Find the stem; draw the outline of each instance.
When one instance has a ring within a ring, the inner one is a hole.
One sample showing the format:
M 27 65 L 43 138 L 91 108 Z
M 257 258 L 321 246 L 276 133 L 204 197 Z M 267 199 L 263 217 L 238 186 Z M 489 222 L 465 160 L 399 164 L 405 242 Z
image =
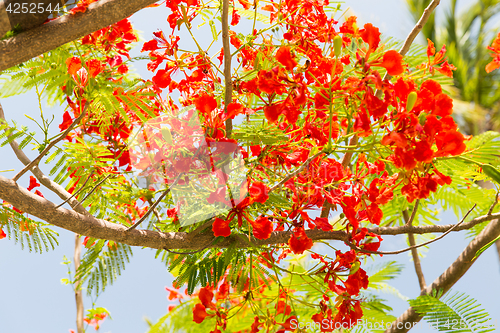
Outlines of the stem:
M 77 280 L 75 283 L 75 290 L 76 312 L 76 317 L 77 333 L 84 333 L 83 319 L 84 311 L 83 300 L 81 286 L 81 280 Z M 80 266 L 81 248 L 80 235 L 75 233 L 74 263 L 75 267 L 75 277 L 77 276 L 76 272 Z
M 472 208 L 468 211 L 460 222 L 456 224 L 440 236 L 430 241 L 422 243 L 422 244 L 411 246 L 407 248 L 401 250 L 395 251 L 373 251 L 367 250 L 360 248 L 353 244 L 346 240 L 346 244 L 350 246 L 352 248 L 359 251 L 364 253 L 375 254 L 387 255 L 398 254 L 406 252 L 432 243 L 444 237 L 465 221 L 465 219 L 472 211 L 477 205 L 476 203 Z
M 415 238 L 413 233 L 409 233 L 408 236 L 409 243 L 412 248 L 411 251 L 412 256 L 416 273 L 419 281 L 420 290 L 424 290 L 426 288 L 426 284 L 422 269 L 420 260 L 416 246 Z M 409 218 L 407 210 L 403 210 L 403 216 L 407 226 L 411 226 L 413 220 L 414 214 L 412 214 L 412 218 Z M 417 210 L 418 204 L 418 200 L 415 205 L 414 212 Z
M 433 0 L 424 11 L 420 19 L 407 37 L 402 47 L 399 52 L 403 57 L 409 50 L 411 45 L 426 23 L 434 10 L 439 4 L 441 0 Z M 386 72 L 382 81 L 389 80 L 393 77 Z M 383 90 L 377 90 L 376 95 L 379 99 L 382 96 Z
M 29 170 L 38 165 L 40 161 L 49 151 L 53 146 L 65 138 L 69 133 L 82 119 L 85 116 L 89 103 L 87 102 L 78 118 L 76 118 L 66 131 L 62 133 L 59 137 L 49 143 L 43 151 L 11 179 L 16 182 L 21 176 Z
M 224 101 L 225 105 L 224 107 L 227 115 L 227 106 L 232 102 L 232 89 L 231 66 L 231 55 L 229 37 L 229 25 L 228 20 L 229 0 L 223 0 L 222 21 L 222 36 L 224 55 L 224 67 L 225 89 L 225 97 Z M 228 118 L 225 122 L 226 130 L 226 137 L 230 138 L 232 130 L 232 119 Z

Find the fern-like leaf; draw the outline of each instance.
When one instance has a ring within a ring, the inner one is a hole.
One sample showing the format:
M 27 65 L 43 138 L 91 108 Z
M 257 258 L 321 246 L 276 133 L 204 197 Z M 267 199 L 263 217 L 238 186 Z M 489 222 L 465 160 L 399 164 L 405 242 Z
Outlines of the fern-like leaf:
M 440 293 L 433 292 L 433 295 L 423 295 L 409 302 L 416 312 L 424 316 L 424 319 L 433 327 L 442 332 L 468 332 L 481 333 L 490 332 L 495 330 L 494 326 L 488 324 L 491 320 L 487 312 L 480 308 L 480 304 L 474 299 L 466 294 L 457 292 L 452 295 L 448 294 L 440 300 Z

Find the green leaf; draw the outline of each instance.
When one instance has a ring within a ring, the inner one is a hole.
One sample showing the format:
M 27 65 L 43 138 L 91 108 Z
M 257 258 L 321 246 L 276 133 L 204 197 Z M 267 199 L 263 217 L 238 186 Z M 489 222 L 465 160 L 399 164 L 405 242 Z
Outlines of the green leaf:
M 482 309 L 475 299 L 463 293 L 455 293 L 452 295 L 447 294 L 442 300 L 438 299 L 442 296 L 434 291 L 432 295 L 422 295 L 415 299 L 409 301 L 410 305 L 414 308 L 417 313 L 423 316 L 426 321 L 432 326 L 442 332 L 473 332 L 482 333 L 494 331 L 495 329 L 490 321 L 491 319 L 486 311 Z

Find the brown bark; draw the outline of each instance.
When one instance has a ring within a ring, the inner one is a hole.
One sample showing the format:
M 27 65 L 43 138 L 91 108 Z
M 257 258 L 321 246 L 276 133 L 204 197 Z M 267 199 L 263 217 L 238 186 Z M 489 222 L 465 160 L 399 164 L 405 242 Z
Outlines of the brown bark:
M 22 33 L 16 36 L 6 40 L 0 41 L 0 71 L 4 70 L 28 60 L 95 31 L 103 28 L 128 17 L 143 8 L 156 2 L 158 0 L 101 0 L 90 5 L 85 13 L 78 13 L 74 15 L 69 14 L 50 22 Z
M 76 312 L 76 317 L 77 333 L 84 333 L 84 323 L 83 325 L 84 313 L 83 298 L 81 286 L 81 282 L 79 280 L 74 283 L 75 292 Z M 75 243 L 74 256 L 75 276 L 78 269 L 80 265 L 81 252 L 81 248 L 80 235 L 75 234 Z
M 84 215 L 75 211 L 66 209 L 61 207 L 57 208 L 55 204 L 28 191 L 11 180 L 0 175 L 0 198 L 20 209 L 34 216 L 51 224 L 84 236 L 115 241 L 134 246 L 140 246 L 158 249 L 180 249 L 195 250 L 203 248 L 212 242 L 214 237 L 211 233 L 202 233 L 194 235 L 184 232 L 161 232 L 150 230 L 128 230 L 125 226 L 96 218 L 88 213 Z M 291 235 L 290 231 L 274 231 L 270 238 L 264 240 L 252 239 L 252 245 L 243 237 L 232 235 L 219 242 L 208 247 L 225 248 L 236 242 L 236 247 L 245 247 L 287 243 Z M 313 240 L 333 240 L 348 241 L 348 234 L 343 231 L 325 231 L 317 230 L 306 230 L 307 236 Z M 441 232 L 442 226 L 407 227 L 394 227 L 402 234 L 412 231 L 417 231 L 421 232 L 426 229 L 430 232 Z M 474 225 L 482 221 L 492 220 L 500 217 L 500 213 L 487 216 L 483 216 L 468 222 L 469 225 Z M 379 234 L 398 234 L 387 228 L 374 228 L 386 231 Z M 453 230 L 461 229 L 461 225 Z
M 26 0 L 22 1 L 16 0 L 7 0 L 3 2 L 5 8 L 0 9 L 0 11 L 4 10 L 9 22 L 8 23 L 8 30 L 4 31 L 0 31 L 0 37 L 4 35 L 7 31 L 12 29 L 17 26 L 20 31 L 26 31 L 43 24 L 52 13 L 52 11 L 48 11 L 45 9 L 49 9 L 53 10 L 58 4 L 61 9 L 68 0 Z M 26 4 L 24 9 L 22 8 L 22 4 Z M 7 12 L 7 8 L 9 8 L 10 12 Z M 22 11 L 28 11 L 25 13 Z

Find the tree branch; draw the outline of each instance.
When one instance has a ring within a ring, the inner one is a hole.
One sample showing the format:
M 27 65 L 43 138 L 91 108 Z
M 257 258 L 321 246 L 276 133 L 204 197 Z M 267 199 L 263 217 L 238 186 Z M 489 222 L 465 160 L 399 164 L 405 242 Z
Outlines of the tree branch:
M 61 207 L 56 209 L 55 204 L 43 198 L 28 191 L 11 180 L 0 175 L 0 198 L 20 209 L 34 216 L 51 224 L 84 236 L 100 239 L 105 239 L 130 245 L 160 249 L 176 249 L 195 250 L 212 241 L 214 237 L 212 233 L 201 233 L 192 237 L 190 233 L 180 232 L 159 232 L 151 230 L 133 230 L 127 231 L 127 227 L 91 216 L 85 216 L 74 211 Z M 259 240 L 252 237 L 252 246 L 257 246 L 286 243 L 291 235 L 291 231 L 277 231 L 272 233 L 270 238 L 263 240 Z M 314 240 L 325 239 L 332 239 L 344 241 L 348 240 L 347 234 L 342 231 L 335 231 L 327 232 L 320 230 L 306 230 L 308 237 Z M 209 247 L 225 248 L 235 243 L 237 247 L 247 247 L 251 246 L 234 234 L 229 237 L 223 238 Z
M 231 55 L 229 37 L 229 21 L 228 23 L 229 0 L 223 0 L 222 19 L 221 17 L 222 29 L 222 37 L 224 56 L 224 66 L 225 88 L 225 101 L 224 99 L 226 115 L 228 106 L 232 101 L 232 80 Z M 226 132 L 226 137 L 230 138 L 232 130 L 232 119 L 228 118 L 225 122 Z
M 366 250 L 358 247 L 354 244 L 348 241 L 345 243 L 352 248 L 364 253 L 374 254 L 387 255 L 393 255 L 403 253 L 432 243 L 444 237 L 455 229 L 463 223 L 465 219 L 470 213 L 477 205 L 475 204 L 466 214 L 460 222 L 454 225 L 440 236 L 432 240 L 416 245 L 411 246 L 401 250 L 395 251 L 376 251 Z
M 416 24 L 410 33 L 407 37 L 402 47 L 399 52 L 403 57 L 410 49 L 410 47 L 414 40 L 418 35 L 428 20 L 435 8 L 440 4 L 440 0 L 433 0 L 424 11 L 420 19 Z M 386 72 L 382 81 L 389 80 L 393 77 Z M 376 96 L 379 97 L 381 96 Z
M 475 260 L 474 258 L 478 250 L 495 239 L 500 233 L 500 218 L 492 222 L 476 237 L 472 240 L 448 269 L 429 286 L 421 292 L 421 295 L 430 294 L 433 289 L 442 289 L 444 294 L 445 293 L 450 290 L 453 285 L 464 275 L 473 264 Z M 410 307 L 398 318 L 392 324 L 390 328 L 385 331 L 385 333 L 399 333 L 408 332 L 410 328 L 405 328 L 405 323 L 417 323 L 423 318 L 415 312 L 414 308 Z M 413 325 L 407 325 L 411 327 Z
M 83 321 L 84 317 L 84 312 L 83 297 L 82 293 L 81 282 L 79 278 L 74 285 L 75 291 L 76 313 L 76 317 L 77 333 L 84 333 L 84 325 Z M 75 242 L 74 257 L 75 275 L 76 279 L 76 273 L 80 265 L 81 252 L 81 248 L 80 235 L 75 234 Z
M 88 101 L 84 107 L 80 114 L 72 123 L 66 130 L 65 132 L 60 134 L 56 139 L 52 140 L 38 156 L 24 167 L 24 168 L 15 175 L 12 179 L 17 182 L 20 177 L 29 170 L 38 165 L 40 161 L 49 151 L 56 144 L 65 138 L 74 127 L 82 120 L 85 115 L 89 105 Z
M 143 8 L 156 2 L 158 0 L 101 0 L 90 5 L 85 13 L 79 13 L 74 15 L 70 14 L 65 15 L 60 18 L 19 34 L 9 39 L 0 41 L 0 72 L 58 47 L 64 44 L 72 41 L 115 23 L 128 17 Z
M 77 212 L 84 215 L 89 217 L 91 216 L 79 203 L 75 198 L 72 198 L 70 193 L 66 191 L 63 187 L 46 176 L 37 166 L 32 167 L 32 172 L 40 183 L 50 190 L 56 194 L 63 200 L 67 200 L 73 209 Z M 20 148 L 16 140 L 11 140 L 9 144 L 19 160 L 25 165 L 31 164 L 31 161 L 24 153 Z M 6 121 L 3 109 L 0 103 L 0 121 Z M 9 131 L 9 128 L 4 129 Z
M 199 233 L 194 235 L 184 232 L 161 232 L 150 230 L 128 230 L 125 226 L 96 218 L 88 213 L 84 215 L 72 210 L 68 210 L 62 207 L 56 209 L 55 204 L 43 198 L 28 191 L 11 180 L 0 175 L 0 198 L 20 209 L 55 226 L 74 232 L 81 235 L 99 239 L 105 239 L 130 245 L 160 249 L 196 250 L 211 242 L 214 238 L 213 233 Z M 307 236 L 313 240 L 336 240 L 348 242 L 349 236 L 345 231 L 325 231 L 316 229 L 306 231 Z M 291 231 L 274 231 L 268 239 L 260 240 L 252 237 L 252 246 L 258 246 L 287 243 L 291 235 Z M 246 241 L 242 241 L 238 236 L 232 235 L 214 243 L 209 247 L 218 248 L 225 248 L 235 243 L 236 247 L 245 248 L 250 246 Z M 397 227 L 400 235 L 413 230 L 417 233 L 434 232 L 442 232 L 443 227 L 451 228 L 449 226 Z M 500 218 L 500 213 L 480 217 L 468 222 L 469 225 Z M 388 228 L 380 228 L 392 235 L 398 234 Z M 452 225 L 454 231 L 463 230 L 463 226 Z M 375 229 L 367 229 L 372 233 Z
M 408 233 L 408 238 L 410 247 L 412 247 L 411 252 L 414 264 L 416 274 L 419 282 L 420 290 L 425 289 L 426 285 L 425 278 L 422 269 L 420 260 L 416 246 L 415 238 L 413 233 Z M 415 216 L 418 208 L 419 200 L 417 200 L 414 207 L 411 217 L 408 216 L 408 211 L 406 210 L 403 211 L 403 216 L 405 221 L 405 225 L 412 226 L 412 223 Z

